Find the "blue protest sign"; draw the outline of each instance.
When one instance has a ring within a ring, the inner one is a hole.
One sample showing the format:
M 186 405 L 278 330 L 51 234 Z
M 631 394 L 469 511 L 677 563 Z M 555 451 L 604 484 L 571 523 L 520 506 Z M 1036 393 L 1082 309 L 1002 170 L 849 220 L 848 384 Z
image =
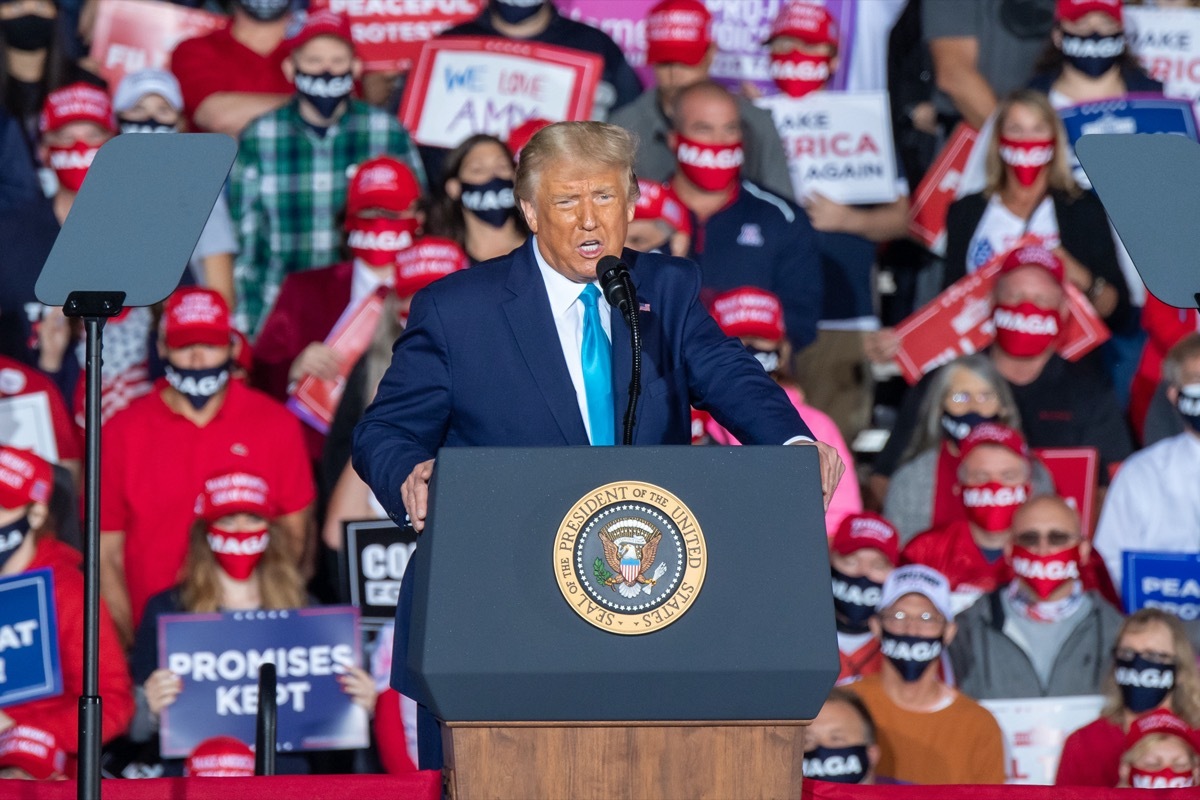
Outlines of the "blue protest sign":
M 28 571 L 0 580 L 0 708 L 61 694 L 62 684 L 52 571 L 46 568 Z
M 159 665 L 182 677 L 182 690 L 173 704 L 165 708 L 160 719 L 160 747 L 163 757 L 186 757 L 199 742 L 216 735 L 230 735 L 248 744 L 254 743 L 258 672 L 261 663 L 275 663 L 277 671 L 277 750 L 283 752 L 360 748 L 368 745 L 367 716 L 342 690 L 337 677 L 362 661 L 357 610 L 349 607 L 315 607 L 306 609 L 170 615 L 159 617 Z
M 1091 184 L 1073 151 L 1074 146 L 1081 136 L 1091 134 L 1171 133 L 1186 136 L 1194 141 L 1198 139 L 1195 115 L 1190 101 L 1183 99 L 1173 99 L 1155 95 L 1132 94 L 1127 96 L 1066 107 L 1058 110 L 1072 147 L 1070 157 L 1075 178 L 1083 188 L 1091 189 Z
M 1186 621 L 1200 620 L 1200 555 L 1188 553 L 1163 553 L 1124 551 L 1123 559 L 1122 599 L 1128 613 L 1147 607 L 1159 608 Z

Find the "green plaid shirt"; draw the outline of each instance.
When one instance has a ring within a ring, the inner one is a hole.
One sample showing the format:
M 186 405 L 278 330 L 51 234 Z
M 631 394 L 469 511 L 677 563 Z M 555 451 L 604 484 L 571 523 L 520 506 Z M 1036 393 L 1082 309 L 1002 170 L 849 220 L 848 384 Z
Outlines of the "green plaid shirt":
M 398 156 L 411 168 L 422 186 L 426 185 L 423 167 L 406 131 L 388 113 L 353 99 L 344 113 L 322 137 L 300 117 L 296 98 L 285 106 L 253 120 L 242 133 L 239 149 L 230 177 L 230 209 L 237 228 L 240 247 L 234 271 L 238 302 L 234 320 L 239 328 L 251 336 L 257 333 L 287 274 L 327 266 L 341 260 L 342 233 L 337 217 L 345 208 L 349 168 L 379 154 Z

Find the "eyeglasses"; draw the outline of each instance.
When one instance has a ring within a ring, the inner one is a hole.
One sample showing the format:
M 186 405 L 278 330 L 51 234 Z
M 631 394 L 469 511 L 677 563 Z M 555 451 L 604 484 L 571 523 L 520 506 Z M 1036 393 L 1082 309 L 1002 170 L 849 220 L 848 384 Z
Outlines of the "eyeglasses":
M 1024 531 L 1016 533 L 1013 538 L 1016 544 L 1026 549 L 1035 549 L 1043 540 L 1051 547 L 1058 549 L 1064 548 L 1071 544 L 1078 536 L 1074 533 L 1055 529 L 1044 534 L 1038 531 Z
M 927 611 L 920 614 L 910 614 L 901 610 L 881 613 L 880 618 L 883 623 L 893 622 L 898 625 L 902 625 L 906 622 L 910 622 L 919 627 L 929 628 L 942 625 L 946 622 L 946 618 L 941 614 Z
M 965 405 L 973 400 L 979 405 L 984 406 L 1000 402 L 996 392 L 992 391 L 985 391 L 972 394 L 966 391 L 959 391 L 948 394 L 947 402 L 956 405 Z
M 1140 657 L 1153 664 L 1161 666 L 1174 666 L 1176 661 L 1174 653 L 1166 653 L 1155 651 L 1137 651 L 1131 648 L 1115 648 L 1113 652 L 1114 658 L 1119 661 L 1131 661 L 1140 656 Z

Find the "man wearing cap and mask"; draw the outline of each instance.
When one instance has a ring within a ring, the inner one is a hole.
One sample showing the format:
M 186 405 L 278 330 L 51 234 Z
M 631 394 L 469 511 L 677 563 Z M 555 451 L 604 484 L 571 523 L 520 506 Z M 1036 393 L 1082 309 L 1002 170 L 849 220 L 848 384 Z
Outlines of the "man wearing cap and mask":
M 219 294 L 210 289 L 182 288 L 167 299 L 160 327 L 159 352 L 165 362 L 166 376 L 151 393 L 136 400 L 104 426 L 101 532 L 101 590 L 124 642 L 129 643 L 149 597 L 173 585 L 185 558 L 195 499 L 206 478 L 219 471 L 250 471 L 263 476 L 278 495 L 279 523 L 302 570 L 311 554 L 310 505 L 315 495 L 311 472 L 298 420 L 275 401 L 229 378 L 234 355 L 229 310 Z
M 923 565 L 905 565 L 894 570 L 884 582 L 875 617 L 870 622 L 872 632 L 880 638 L 883 661 L 881 671 L 847 687 L 864 701 L 876 725 L 881 753 L 877 773 L 901 781 L 923 784 L 999 784 L 1005 781 L 1003 737 L 1000 728 L 988 710 L 943 682 L 937 665 L 945 648 L 953 642 L 957 633 L 950 597 L 950 586 L 943 574 Z
M 899 534 L 893 525 L 880 515 L 868 511 L 847 515 L 830 540 L 830 558 L 840 665 L 838 684 L 851 683 L 880 670 L 882 663 L 879 637 L 872 632 L 869 622 L 875 613 L 884 581 L 899 562 Z
M 327 10 L 310 13 L 300 31 L 289 42 L 291 52 L 282 69 L 295 86 L 295 94 L 287 104 L 254 120 L 245 129 L 230 177 L 230 208 L 239 233 L 240 247 L 234 268 L 239 306 L 235 309 L 237 326 L 253 337 L 258 333 L 286 275 L 335 263 L 341 258 L 341 234 L 338 216 L 344 207 L 350 174 L 356 164 L 386 153 L 404 162 L 421 187 L 426 183 L 423 168 L 407 133 L 391 115 L 350 96 L 362 66 L 355 53 L 348 20 Z
M 1042 494 L 1024 503 L 1012 517 L 1012 535 L 1005 552 L 1014 579 L 983 597 L 958 617 L 959 634 L 948 650 L 960 690 L 977 699 L 1099 694 L 1108 671 L 1108 657 L 1124 617 L 1097 591 L 1086 589 L 1082 577 L 1092 556 L 1090 543 L 1082 539 L 1078 514 L 1060 497 Z
M 629 225 L 625 245 L 633 250 L 685 257 L 690 250 L 692 229 L 690 217 L 669 185 L 638 178 L 639 196 L 635 204 L 634 219 Z
M 1105 498 L 1095 537 L 1095 546 L 1118 585 L 1122 583 L 1123 553 L 1133 551 L 1194 553 L 1200 550 L 1200 501 L 1190 485 L 1200 466 L 1200 335 L 1192 334 L 1177 342 L 1164 359 L 1162 373 L 1168 399 L 1184 423 L 1184 432 L 1160 441 L 1130 456 L 1122 465 Z
M 656 85 L 642 93 L 637 99 L 613 114 L 611 121 L 636 134 L 640 140 L 635 168 L 639 177 L 654 181 L 667 181 L 676 169 L 674 152 L 668 141 L 674 97 L 683 88 L 709 78 L 717 47 L 711 36 L 712 15 L 700 0 L 663 0 L 648 11 L 646 19 L 647 63 L 654 68 Z M 769 112 L 757 107 L 742 95 L 735 98 L 744 136 L 744 154 L 743 175 L 755 183 L 788 200 L 794 199 L 783 147 Z

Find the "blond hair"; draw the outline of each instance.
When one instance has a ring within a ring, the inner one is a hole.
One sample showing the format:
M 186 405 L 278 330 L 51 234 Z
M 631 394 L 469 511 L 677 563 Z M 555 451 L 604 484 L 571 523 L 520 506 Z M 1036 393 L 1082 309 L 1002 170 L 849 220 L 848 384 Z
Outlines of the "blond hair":
M 634 134 L 616 125 L 592 121 L 554 123 L 538 131 L 521 151 L 514 182 L 514 193 L 521 200 L 533 203 L 542 172 L 551 164 L 558 161 L 566 161 L 615 169 L 626 177 L 627 202 L 635 203 L 640 194 L 634 170 L 634 160 L 637 149 L 637 139 Z
M 1190 642 L 1186 631 L 1180 620 L 1173 615 L 1156 608 L 1144 608 L 1135 612 L 1126 619 L 1115 640 L 1118 649 L 1124 634 L 1141 632 L 1156 624 L 1164 625 L 1171 634 L 1175 664 L 1175 683 L 1168 696 L 1170 710 L 1193 728 L 1200 726 L 1200 671 L 1197 667 L 1196 654 Z M 1111 671 L 1104 681 L 1103 693 L 1106 701 L 1101 713 L 1102 717 L 1119 726 L 1123 726 L 1124 702 L 1114 675 Z
M 1068 155 L 1070 148 L 1064 126 L 1045 94 L 1033 89 L 1019 89 L 1009 94 L 1001 101 L 996 110 L 993 135 L 988 143 L 985 160 L 986 184 L 983 192 L 986 197 L 990 197 L 1006 188 L 1009 177 L 1007 168 L 1000 156 L 999 140 L 1008 115 L 1014 106 L 1021 105 L 1034 110 L 1053 131 L 1055 152 L 1049 167 L 1049 177 L 1048 184 L 1051 191 L 1061 192 L 1073 197 L 1079 196 L 1083 191 L 1074 179 Z

